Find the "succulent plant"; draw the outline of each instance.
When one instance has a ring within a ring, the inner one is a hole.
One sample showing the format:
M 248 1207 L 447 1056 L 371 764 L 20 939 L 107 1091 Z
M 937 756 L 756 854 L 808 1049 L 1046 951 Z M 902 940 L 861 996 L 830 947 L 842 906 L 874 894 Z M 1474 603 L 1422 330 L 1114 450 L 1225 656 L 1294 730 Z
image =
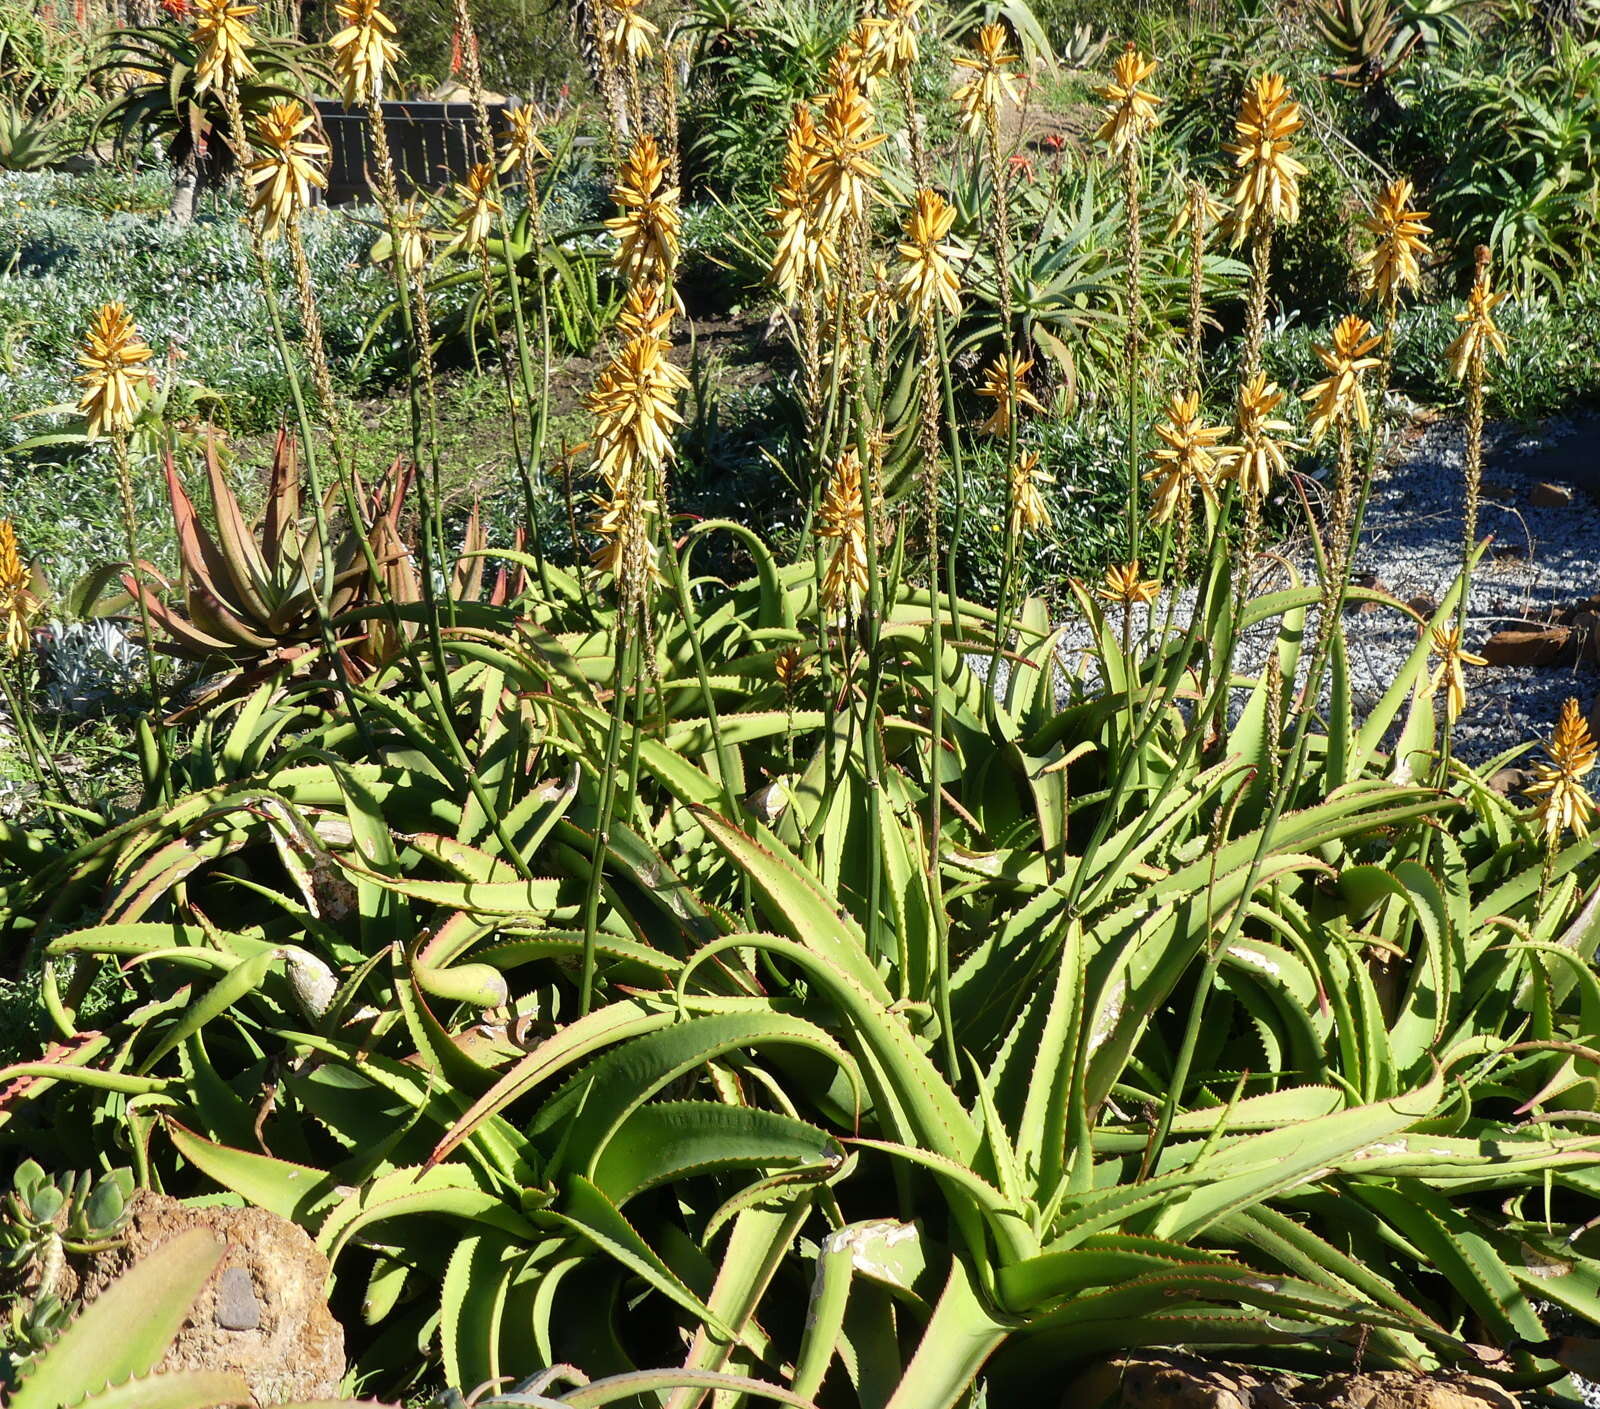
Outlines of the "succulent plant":
M 167 485 L 181 557 L 181 600 L 161 596 L 124 578 L 129 592 L 141 591 L 153 624 L 165 637 L 154 648 L 180 659 L 221 667 L 229 676 L 225 687 L 283 669 L 323 649 L 318 598 L 325 598 L 330 619 L 367 603 L 373 595 L 372 577 L 356 531 L 346 522 L 332 547 L 333 580 L 325 585 L 323 533 L 315 521 L 302 528 L 303 502 L 296 442 L 286 431 L 279 431 L 269 476 L 265 511 L 259 523 L 251 526 L 226 478 L 214 439 L 206 442 L 203 459 L 216 529 L 215 537 L 204 525 L 170 455 L 166 465 Z M 411 472 L 402 460 L 395 460 L 368 499 L 365 532 L 380 563 L 401 551 L 398 522 Z M 346 633 L 335 642 L 338 650 L 354 665 L 360 638 Z M 324 502 L 324 523 L 333 518 L 332 494 Z

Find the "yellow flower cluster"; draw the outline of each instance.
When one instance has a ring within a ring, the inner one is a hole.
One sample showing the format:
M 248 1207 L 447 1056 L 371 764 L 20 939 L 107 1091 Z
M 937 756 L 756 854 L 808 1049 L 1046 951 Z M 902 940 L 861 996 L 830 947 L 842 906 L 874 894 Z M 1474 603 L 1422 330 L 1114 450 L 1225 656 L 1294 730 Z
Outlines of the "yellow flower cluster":
M 823 606 L 830 612 L 852 615 L 858 612 L 868 588 L 868 562 L 861 461 L 855 447 L 845 449 L 834 464 L 825 489 L 818 517 L 818 535 L 834 543 L 825 567 L 822 588 Z
M 1535 781 L 1526 788 L 1527 795 L 1538 799 L 1537 816 L 1547 844 L 1553 846 L 1568 829 L 1580 837 L 1586 836 L 1596 810 L 1594 801 L 1581 780 L 1592 771 L 1600 752 L 1576 699 L 1569 698 L 1563 705 L 1548 752 L 1550 760 L 1534 766 Z
M 1280 75 L 1270 74 L 1257 79 L 1248 90 L 1235 123 L 1235 141 L 1223 144 L 1225 151 L 1234 157 L 1237 176 L 1232 196 L 1233 242 L 1237 244 L 1263 219 L 1286 224 L 1296 222 L 1299 212 L 1299 179 L 1307 169 L 1290 155 L 1295 135 L 1303 125 L 1299 104 L 1292 100 Z
M 1166 420 L 1154 429 L 1163 446 L 1153 453 L 1158 466 L 1144 477 L 1156 482 L 1151 518 L 1159 525 L 1170 521 L 1185 499 L 1197 491 L 1208 501 L 1215 502 L 1218 471 L 1234 453 L 1233 448 L 1219 445 L 1228 432 L 1226 427 L 1204 425 L 1198 393 L 1171 394 Z
M 84 389 L 78 408 L 87 418 L 87 434 L 94 439 L 106 434 L 124 434 L 132 428 L 140 406 L 139 388 L 153 381 L 153 372 L 148 365 L 154 353 L 140 337 L 132 319 L 122 302 L 111 302 L 98 309 L 77 360 L 85 370 L 75 379 Z
M 1019 61 L 1019 56 L 1009 51 L 1009 36 L 1005 27 L 998 23 L 989 23 L 982 26 L 975 37 L 972 54 L 955 57 L 955 64 L 973 75 L 952 91 L 952 99 L 958 108 L 962 125 L 968 136 L 976 140 L 983 136 L 997 117 L 1002 103 L 1020 103 L 1018 76 L 1011 70 Z
M 1111 81 L 1099 90 L 1099 95 L 1106 102 L 1105 119 L 1097 134 L 1099 140 L 1106 142 L 1114 155 L 1120 155 L 1140 141 L 1158 122 L 1157 108 L 1163 99 L 1141 87 L 1154 73 L 1159 61 L 1140 52 L 1130 43 L 1114 62 Z
M 680 234 L 679 189 L 668 184 L 668 163 L 653 134 L 641 134 L 623 162 L 612 194 L 620 213 L 606 221 L 606 226 L 620 241 L 613 262 L 630 285 L 670 285 L 678 258 Z
M 934 190 L 924 189 L 919 190 L 906 221 L 903 241 L 896 246 L 902 264 L 894 284 L 898 297 L 918 321 L 930 320 L 940 308 L 953 317 L 960 313 L 960 286 L 954 265 L 968 257 L 968 252 L 948 239 L 956 214 L 955 208 Z
M 1309 418 L 1310 441 L 1317 444 L 1335 424 L 1353 415 L 1356 422 L 1364 430 L 1370 426 L 1370 412 L 1361 379 L 1365 372 L 1379 365 L 1379 359 L 1369 355 L 1381 340 L 1368 321 L 1356 315 L 1347 315 L 1335 326 L 1330 346 L 1314 346 L 1314 352 L 1330 375 L 1302 395 L 1302 400 L 1314 403 Z
M 314 117 L 298 101 L 286 100 L 273 103 L 256 123 L 256 139 L 263 151 L 251 164 L 246 182 L 252 189 L 252 211 L 261 218 L 263 237 L 273 239 L 310 204 L 313 187 L 326 187 L 326 177 L 321 165 L 330 155 L 327 145 L 301 136 L 313 125 Z
M 253 75 L 256 71 L 248 56 L 251 38 L 244 21 L 257 12 L 259 6 L 232 3 L 228 0 L 196 0 L 193 38 L 198 51 L 195 73 L 195 92 L 198 97 L 214 87 L 225 90 L 236 87 L 242 79 Z
M 9 519 L 0 519 L 0 649 L 12 657 L 21 655 L 29 645 L 28 623 L 39 605 L 31 590 L 31 576 L 21 557 L 13 524 Z
M 1015 356 L 1000 355 L 985 368 L 983 380 L 977 390 L 978 395 L 994 402 L 994 410 L 980 428 L 982 432 L 1002 438 L 1010 436 L 1013 422 L 1021 411 L 1027 409 L 1042 413 L 1045 409 L 1028 387 L 1026 379 L 1034 364 L 1032 360 L 1022 360 Z
M 339 0 L 334 9 L 344 25 L 328 42 L 333 54 L 333 73 L 339 83 L 347 107 L 376 104 L 381 98 L 384 74 L 398 63 L 402 53 L 394 41 L 395 25 L 380 9 L 380 0 Z

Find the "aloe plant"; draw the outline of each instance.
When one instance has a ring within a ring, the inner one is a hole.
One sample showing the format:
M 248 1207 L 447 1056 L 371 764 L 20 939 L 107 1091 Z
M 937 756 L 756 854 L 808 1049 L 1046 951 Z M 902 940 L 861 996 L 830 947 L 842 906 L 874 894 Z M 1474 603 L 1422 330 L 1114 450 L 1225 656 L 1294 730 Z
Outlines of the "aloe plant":
M 182 605 L 124 577 L 125 589 L 142 597 L 153 623 L 165 637 L 155 648 L 180 659 L 230 670 L 224 689 L 232 690 L 262 675 L 303 664 L 322 650 L 322 612 L 332 616 L 361 607 L 376 595 L 368 561 L 357 534 L 369 535 L 383 563 L 393 568 L 404 555 L 398 527 L 410 474 L 403 461 L 393 462 L 368 501 L 369 523 L 356 528 L 346 524 L 327 555 L 321 526 L 330 519 L 334 500 L 330 492 L 317 519 L 303 527 L 301 475 L 294 438 L 280 430 L 269 473 L 265 508 L 258 523 L 250 524 L 226 476 L 214 438 L 205 442 L 203 462 L 215 533 L 203 522 L 170 454 L 166 460 L 166 478 L 182 568 Z M 350 665 L 361 640 L 347 633 L 334 643 Z M 331 582 L 323 581 L 324 561 L 334 564 Z

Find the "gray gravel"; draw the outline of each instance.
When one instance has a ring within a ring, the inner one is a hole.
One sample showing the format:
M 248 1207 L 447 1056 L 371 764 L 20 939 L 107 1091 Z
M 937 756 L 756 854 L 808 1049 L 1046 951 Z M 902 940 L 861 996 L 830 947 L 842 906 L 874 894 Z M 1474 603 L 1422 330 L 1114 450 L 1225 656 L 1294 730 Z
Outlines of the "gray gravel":
M 1474 652 L 1489 636 L 1527 614 L 1571 605 L 1600 590 L 1600 505 L 1590 494 L 1600 491 L 1600 455 L 1590 455 L 1588 444 L 1600 435 L 1600 421 L 1564 421 L 1532 434 L 1508 428 L 1490 428 L 1479 530 L 1495 539 L 1474 577 L 1468 608 L 1467 648 Z M 1374 485 L 1353 574 L 1369 574 L 1401 602 L 1422 595 L 1441 598 L 1459 568 L 1464 499 L 1462 426 L 1453 420 L 1435 422 L 1404 438 Z M 1547 738 L 1562 701 L 1574 695 L 1587 714 L 1600 689 L 1600 672 L 1586 667 L 1467 667 L 1468 705 L 1455 730 L 1455 752 L 1466 762 L 1483 763 L 1515 747 Z M 1354 707 L 1359 718 L 1389 686 L 1416 642 L 1416 622 L 1400 611 L 1381 609 L 1345 617 Z M 1309 581 L 1314 580 L 1313 556 L 1303 530 L 1273 548 Z M 1241 641 L 1237 665 L 1250 674 L 1259 668 L 1276 633 L 1275 624 Z M 1534 486 L 1545 479 L 1572 485 L 1572 503 L 1561 508 L 1534 507 L 1529 500 Z M 1083 622 L 1065 622 L 1062 649 L 1070 668 L 1080 668 L 1090 641 Z M 1182 597 L 1173 618 L 1179 630 L 1187 624 L 1192 592 Z M 1280 568 L 1261 583 L 1262 590 L 1288 584 Z M 1410 408 L 1398 402 L 1386 409 L 1403 425 Z M 1308 618 L 1308 639 L 1315 629 L 1315 611 Z

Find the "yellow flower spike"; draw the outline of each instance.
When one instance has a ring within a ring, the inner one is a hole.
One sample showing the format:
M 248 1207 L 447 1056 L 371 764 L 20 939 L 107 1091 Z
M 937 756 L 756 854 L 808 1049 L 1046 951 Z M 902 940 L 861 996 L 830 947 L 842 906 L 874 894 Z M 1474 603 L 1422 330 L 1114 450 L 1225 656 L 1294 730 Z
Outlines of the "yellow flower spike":
M 659 29 L 640 13 L 643 0 L 603 0 L 601 22 L 603 39 L 614 61 L 621 65 L 636 65 L 650 58 L 654 51 L 653 42 L 659 35 Z
M 1162 583 L 1157 579 L 1142 579 L 1141 574 L 1141 562 L 1136 559 L 1126 565 L 1108 567 L 1101 587 L 1097 589 L 1096 595 L 1106 602 L 1128 606 L 1136 603 L 1151 604 L 1159 597 Z
M 676 407 L 677 395 L 688 386 L 688 378 L 666 357 L 667 343 L 648 332 L 630 337 L 602 373 L 584 402 L 595 419 L 595 467 L 614 489 L 631 482 L 654 484 L 657 471 L 673 459 L 672 431 L 683 420 Z
M 1586 836 L 1596 809 L 1594 801 L 1581 781 L 1594 767 L 1599 750 L 1576 699 L 1570 698 L 1564 702 L 1548 752 L 1551 758 L 1534 766 L 1535 781 L 1524 790 L 1528 796 L 1538 798 L 1537 816 L 1547 844 L 1553 848 L 1568 829 L 1580 837 Z
M 1465 708 L 1467 697 L 1463 665 L 1487 666 L 1487 659 L 1464 650 L 1459 627 L 1437 628 L 1431 629 L 1431 652 L 1440 662 L 1432 677 L 1431 688 L 1436 691 L 1443 690 L 1446 702 L 1446 720 L 1452 726 Z
M 1223 150 L 1233 156 L 1238 173 L 1232 195 L 1233 241 L 1237 245 L 1261 218 L 1286 224 L 1295 223 L 1299 213 L 1299 179 L 1307 169 L 1290 155 L 1294 136 L 1303 125 L 1299 104 L 1292 100 L 1280 75 L 1269 74 L 1255 80 L 1247 92 L 1235 122 L 1235 141 L 1223 144 Z
M 806 676 L 809 672 L 810 662 L 802 652 L 799 646 L 791 644 L 780 649 L 773 658 L 774 675 L 780 685 L 787 693 L 791 693 Z
M 1265 498 L 1275 477 L 1287 473 L 1286 438 L 1293 430 L 1290 424 L 1271 415 L 1284 400 L 1285 394 L 1262 373 L 1257 373 L 1241 388 L 1236 411 L 1235 444 L 1225 462 L 1222 475 L 1236 480 L 1245 494 Z
M 456 184 L 453 192 L 459 204 L 452 221 L 452 228 L 455 232 L 445 248 L 447 253 L 462 251 L 477 251 L 483 247 L 494 227 L 496 217 L 503 207 L 495 197 L 495 171 L 488 162 L 478 162 L 469 168 L 463 181 Z
M 1465 380 L 1471 363 L 1485 359 L 1491 351 L 1503 358 L 1508 350 L 1505 338 L 1493 319 L 1494 310 L 1507 298 L 1507 292 L 1493 292 L 1489 284 L 1486 264 L 1480 264 L 1479 272 L 1470 291 L 1466 309 L 1456 316 L 1456 322 L 1466 325 L 1447 350 L 1452 378 L 1458 381 Z
M 890 76 L 897 76 L 914 68 L 919 58 L 919 16 L 924 0 L 887 0 L 885 16 L 881 33 L 881 44 L 886 70 Z
M 1356 256 L 1365 287 L 1385 303 L 1398 298 L 1403 291 L 1416 289 L 1420 283 L 1421 261 L 1430 252 L 1425 237 L 1432 233 L 1426 221 L 1430 212 L 1412 209 L 1413 189 L 1410 179 L 1400 178 L 1390 183 L 1377 197 L 1373 213 L 1364 224 L 1375 240 L 1373 246 Z
M 1356 315 L 1348 315 L 1336 324 L 1330 346 L 1314 346 L 1315 353 L 1330 375 L 1302 395 L 1301 399 L 1314 404 L 1309 419 L 1310 444 L 1316 445 L 1339 420 L 1352 414 L 1363 431 L 1370 426 L 1370 412 L 1361 380 L 1363 373 L 1379 365 L 1379 359 L 1368 355 L 1382 340 L 1368 321 Z
M 621 167 L 612 194 L 620 213 L 604 223 L 620 242 L 613 262 L 629 283 L 669 283 L 677 262 L 680 238 L 679 189 L 667 184 L 668 162 L 653 134 L 639 136 Z
M 833 540 L 835 544 L 825 567 L 822 588 L 822 603 L 826 611 L 854 616 L 866 596 L 868 584 L 868 564 L 861 463 L 857 451 L 849 447 L 836 461 L 824 492 L 819 514 L 817 531 L 820 537 Z
M 340 85 L 346 106 L 370 105 L 381 101 L 384 76 L 401 59 L 401 51 L 394 41 L 395 25 L 380 9 L 380 0 L 337 0 L 335 10 L 344 27 L 328 41 L 333 54 L 333 73 Z
M 78 408 L 86 417 L 88 437 L 125 433 L 132 428 L 140 406 L 138 387 L 153 381 L 154 373 L 148 365 L 154 354 L 139 336 L 133 321 L 121 301 L 103 305 L 96 314 L 77 360 L 85 370 L 75 379 L 85 389 Z
M 976 140 L 984 135 L 1003 102 L 1020 103 L 1018 76 L 1010 71 L 1020 60 L 1017 54 L 1009 52 L 1009 36 L 1005 27 L 997 22 L 981 26 L 975 38 L 970 55 L 958 55 L 952 61 L 959 67 L 971 72 L 973 76 L 955 89 L 951 96 L 959 111 L 962 125 L 968 136 Z
M 1198 490 L 1209 502 L 1216 503 L 1216 482 L 1220 467 L 1233 453 L 1233 448 L 1220 445 L 1229 428 L 1203 425 L 1199 394 L 1171 394 L 1166 420 L 1154 429 L 1164 446 L 1153 453 L 1158 466 L 1144 477 L 1157 483 L 1150 517 L 1157 524 L 1165 524 L 1173 517 L 1182 498 Z
M 1107 143 L 1113 154 L 1119 155 L 1149 132 L 1159 120 L 1157 108 L 1163 99 L 1141 87 L 1154 73 L 1158 65 L 1157 60 L 1140 52 L 1131 42 L 1114 62 L 1111 81 L 1097 91 L 1106 104 L 1105 120 L 1097 133 L 1098 139 Z
M 224 88 L 235 87 L 243 79 L 257 72 L 246 53 L 252 42 L 248 28 L 243 22 L 258 11 L 258 5 L 232 4 L 229 0 L 195 0 L 193 40 L 198 50 L 198 58 L 195 69 L 195 93 L 197 97 L 214 87 Z
M 418 275 L 426 268 L 434 235 L 428 230 L 426 215 L 415 196 L 404 201 L 396 212 L 395 222 L 400 266 L 410 275 Z M 392 251 L 379 262 L 386 262 L 394 256 Z
M 329 157 L 329 148 L 319 141 L 303 139 L 302 134 L 312 127 L 315 117 L 294 99 L 273 103 L 256 122 L 255 140 L 264 151 L 251 164 L 246 180 L 252 191 L 252 212 L 261 216 L 263 237 L 270 240 L 311 203 L 312 187 L 326 187 L 326 177 L 320 165 Z
M 30 590 L 31 581 L 29 572 L 21 557 L 13 524 L 9 519 L 0 519 L 0 648 L 13 657 L 21 655 L 29 646 L 28 624 L 40 604 Z
M 937 309 L 942 308 L 953 318 L 960 312 L 960 286 L 954 264 L 969 257 L 968 251 L 947 239 L 955 219 L 956 209 L 934 190 L 924 189 L 918 191 L 904 228 L 905 240 L 896 246 L 902 264 L 894 285 L 898 297 L 917 320 L 931 319 Z
M 552 154 L 542 140 L 537 126 L 542 117 L 539 109 L 529 104 L 523 104 L 517 107 L 504 109 L 508 125 L 501 139 L 502 160 L 498 169 L 503 174 L 532 163 L 535 159 L 549 159 Z
M 835 231 L 848 219 L 858 221 L 864 218 L 872 186 L 880 171 L 866 156 L 886 139 L 886 135 L 872 131 L 875 119 L 872 105 L 856 70 L 836 60 L 830 71 L 831 89 L 824 99 L 813 142 L 815 210 L 822 226 Z
M 788 130 L 782 174 L 774 193 L 778 204 L 766 213 L 778 223 L 771 233 L 775 248 L 770 275 L 788 305 L 795 303 L 803 286 L 824 286 L 838 257 L 831 231 L 823 224 L 818 211 L 816 129 L 809 106 L 798 104 Z
M 1053 517 L 1039 486 L 1054 484 L 1054 479 L 1038 469 L 1039 457 L 1036 452 L 1028 452 L 1017 459 L 1010 469 L 1010 530 L 1013 538 L 1019 542 L 1032 533 L 1047 530 L 1051 525 Z
M 977 395 L 995 401 L 994 411 L 980 427 L 980 431 L 999 437 L 1009 436 L 1013 419 L 1025 408 L 1042 413 L 1045 409 L 1029 389 L 1025 380 L 1035 363 L 1012 356 L 1000 355 L 985 368 L 982 384 L 977 388 Z

